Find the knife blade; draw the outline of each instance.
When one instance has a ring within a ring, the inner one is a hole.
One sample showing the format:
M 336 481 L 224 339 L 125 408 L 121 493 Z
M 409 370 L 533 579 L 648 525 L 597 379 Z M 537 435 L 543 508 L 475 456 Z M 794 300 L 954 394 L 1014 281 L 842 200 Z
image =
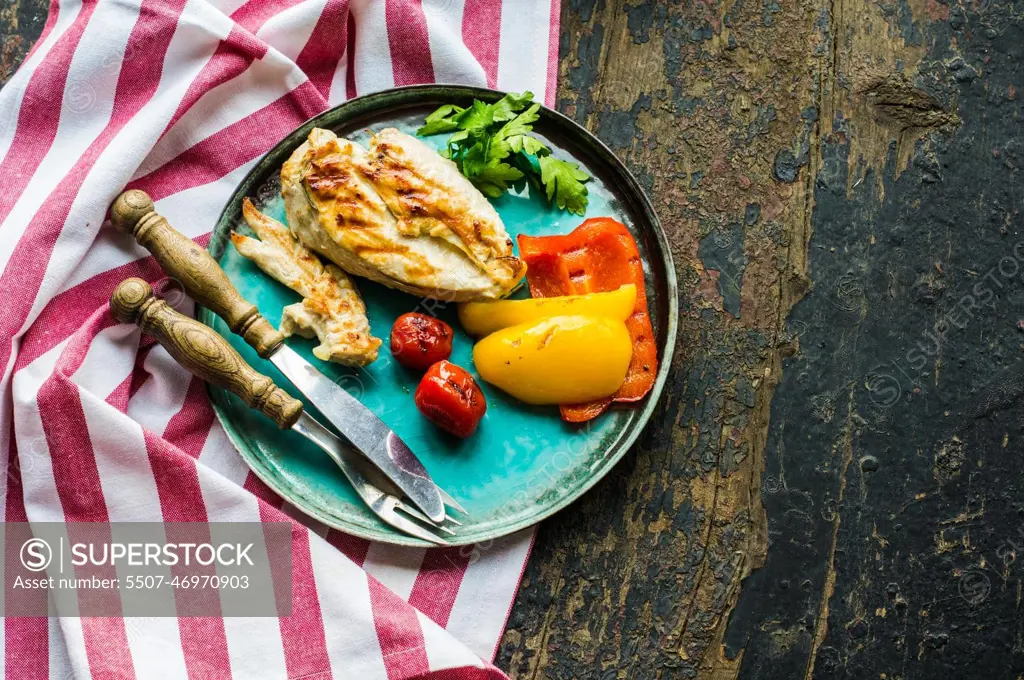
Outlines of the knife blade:
M 205 381 L 231 391 L 248 406 L 260 411 L 283 429 L 291 429 L 317 446 L 329 456 L 342 471 L 365 504 L 384 522 L 403 532 L 438 545 L 449 544 L 420 525 L 399 514 L 403 512 L 422 521 L 426 519 L 401 502 L 400 494 L 366 458 L 356 455 L 355 451 L 304 410 L 303 404 L 279 388 L 270 378 L 259 373 L 243 359 L 228 342 L 214 330 L 174 310 L 164 301 L 155 297 L 149 284 L 138 278 L 129 278 L 117 286 L 110 299 L 110 309 L 119 322 L 135 324 L 155 337 L 171 356 L 190 372 Z M 431 525 L 433 529 L 454 535 L 454 531 L 443 525 Z
M 341 387 L 284 344 L 284 337 L 260 314 L 258 309 L 242 297 L 220 266 L 207 251 L 173 228 L 165 218 L 156 213 L 152 199 L 143 191 L 132 190 L 123 193 L 115 201 L 110 210 L 111 221 L 115 227 L 130 234 L 153 255 L 166 273 L 179 281 L 190 296 L 217 314 L 263 358 L 272 362 L 352 445 L 377 466 L 427 517 L 436 522 L 443 520 L 446 514 L 441 491 L 408 446 L 379 418 Z M 458 504 L 453 504 L 454 509 L 465 512 Z
M 410 512 L 410 508 L 403 507 L 395 495 L 384 491 L 389 485 L 379 478 L 381 473 L 370 465 L 366 459 L 355 455 L 352 449 L 315 419 L 304 411 L 292 428 L 329 455 L 343 472 L 358 494 L 366 504 L 382 521 L 406 533 L 437 545 L 450 545 L 442 539 L 415 523 L 397 514 L 396 509 Z M 451 529 L 438 525 L 437 529 L 446 533 L 455 534 Z
M 331 381 L 291 348 L 282 343 L 267 357 L 296 388 L 333 424 L 345 423 L 345 427 L 339 427 L 339 432 L 378 467 L 385 475 L 399 486 L 432 521 L 440 522 L 446 515 L 440 491 L 422 464 L 400 437 L 377 416 L 343 388 Z

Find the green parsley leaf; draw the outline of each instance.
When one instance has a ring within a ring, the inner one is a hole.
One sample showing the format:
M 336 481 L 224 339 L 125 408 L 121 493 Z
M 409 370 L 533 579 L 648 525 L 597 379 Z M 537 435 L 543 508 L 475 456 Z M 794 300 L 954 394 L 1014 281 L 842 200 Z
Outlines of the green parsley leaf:
M 494 108 L 475 99 L 472 106 L 459 114 L 455 119 L 460 130 L 466 131 L 472 134 L 481 134 L 489 126 L 494 122 Z
M 535 191 L 541 196 L 544 192 L 544 188 L 540 180 L 539 170 L 536 162 L 534 158 L 524 153 L 515 153 L 510 158 L 509 163 L 514 167 L 520 170 L 523 175 L 523 178 L 512 183 L 511 187 L 518 193 L 522 193 L 529 185 L 531 191 Z
M 489 164 L 488 151 L 490 138 L 486 138 L 468 148 L 461 157 L 462 163 L 461 171 L 467 178 L 472 179 L 481 174 Z
M 424 125 L 417 130 L 418 135 L 424 136 L 453 131 L 458 129 L 458 124 L 454 118 L 465 110 L 463 108 L 453 105 L 445 105 L 440 107 L 428 116 Z
M 469 138 L 470 132 L 466 130 L 459 130 L 449 138 L 448 142 L 448 146 L 451 147 L 457 146 L 465 140 Z
M 532 131 L 532 123 L 536 122 L 539 118 L 539 104 L 535 104 L 516 116 L 500 128 L 496 134 L 502 137 L 509 137 L 523 135 Z
M 582 216 L 585 212 L 587 201 L 587 189 L 583 183 L 591 177 L 575 163 L 558 159 L 551 156 L 545 156 L 538 159 L 541 172 L 541 180 L 545 186 L 547 198 L 561 209 L 566 209 L 571 213 Z
M 533 102 L 533 95 L 531 91 L 526 91 L 521 94 L 509 93 L 493 105 L 493 120 L 497 122 L 509 120 L 515 117 L 515 113 L 521 110 Z
M 498 162 L 488 166 L 471 179 L 477 188 L 488 197 L 497 198 L 503 195 L 508 189 L 510 183 L 515 182 L 523 178 L 523 173 L 517 169 L 505 163 Z
M 490 161 L 499 161 L 504 159 L 512 153 L 512 149 L 507 140 L 505 140 L 496 135 L 491 138 L 488 157 Z
M 546 155 L 550 152 L 543 143 L 528 134 L 532 131 L 532 124 L 539 119 L 539 104 L 535 104 L 511 120 L 499 129 L 495 136 L 495 140 L 500 140 L 502 149 L 508 147 L 502 158 L 510 152 L 524 152 L 531 155 Z
M 550 150 L 544 144 L 534 137 L 527 135 L 518 135 L 508 139 L 508 143 L 512 151 L 517 152 L 523 152 L 527 154 L 540 157 L 550 155 Z
M 546 194 L 548 201 L 575 214 L 583 215 L 588 201 L 585 183 L 591 177 L 575 163 L 554 159 L 549 148 L 532 134 L 534 123 L 540 119 L 540 105 L 533 102 L 533 93 L 525 92 L 521 94 L 510 93 L 491 105 L 475 99 L 468 109 L 450 105 L 441 106 L 428 117 L 417 134 L 425 135 L 453 132 L 441 154 L 455 163 L 461 173 L 473 182 L 481 192 L 492 198 L 498 197 L 511 188 L 520 193 L 528 186 L 534 191 Z

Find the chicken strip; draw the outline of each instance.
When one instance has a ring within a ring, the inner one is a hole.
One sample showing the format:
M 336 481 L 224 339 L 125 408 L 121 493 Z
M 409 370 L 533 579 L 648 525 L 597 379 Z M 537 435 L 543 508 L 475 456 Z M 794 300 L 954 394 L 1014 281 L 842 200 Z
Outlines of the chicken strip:
M 497 212 L 451 161 L 440 156 L 423 142 L 390 127 L 374 135 L 369 150 L 324 129 L 315 129 L 281 168 L 282 189 L 290 228 L 303 244 L 327 257 L 346 271 L 415 295 L 454 301 L 503 298 L 517 287 L 525 274 L 525 264 L 513 255 L 512 243 Z
M 312 350 L 317 358 L 350 366 L 363 366 L 376 360 L 381 340 L 371 336 L 365 306 L 350 278 L 335 265 L 322 263 L 311 251 L 298 242 L 286 226 L 260 213 L 246 197 L 243 203 L 243 214 L 247 223 L 259 235 L 260 241 L 234 232 L 230 236 L 238 252 L 255 263 L 267 274 L 303 297 L 303 301 L 284 307 L 280 331 L 286 336 L 297 335 L 319 339 L 320 344 Z

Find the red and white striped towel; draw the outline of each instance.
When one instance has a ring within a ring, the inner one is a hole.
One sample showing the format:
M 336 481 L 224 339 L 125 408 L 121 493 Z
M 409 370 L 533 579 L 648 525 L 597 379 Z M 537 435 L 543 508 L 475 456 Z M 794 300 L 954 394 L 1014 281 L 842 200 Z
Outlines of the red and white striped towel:
M 298 516 L 249 472 L 213 417 L 203 386 L 136 329 L 115 323 L 105 305 L 112 288 L 128 275 L 156 281 L 163 275 L 147 252 L 102 222 L 109 204 L 127 184 L 147 190 L 173 225 L 202 243 L 231 190 L 261 154 L 302 121 L 356 94 L 420 82 L 457 82 L 536 92 L 553 101 L 560 0 L 54 0 L 42 37 L 0 96 L 0 267 L 2 402 L 0 413 L 0 463 L 5 467 L 2 518 L 7 521 L 256 521 Z M 502 673 L 490 665 L 528 555 L 532 531 L 474 549 L 409 550 L 370 543 L 305 523 L 294 523 L 294 614 L 288 618 L 239 619 L 7 618 L 1 628 L 5 677 L 20 680 L 39 678 L 305 678 L 500 678 Z

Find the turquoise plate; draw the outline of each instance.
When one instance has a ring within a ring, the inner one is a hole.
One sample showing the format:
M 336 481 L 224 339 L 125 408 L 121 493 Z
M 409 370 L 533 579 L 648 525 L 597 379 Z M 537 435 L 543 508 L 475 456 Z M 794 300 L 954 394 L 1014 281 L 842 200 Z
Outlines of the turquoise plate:
M 456 329 L 452 361 L 472 371 L 472 340 L 459 329 L 454 306 L 410 296 L 362 279 L 357 281 L 368 308 L 372 333 L 384 341 L 378 360 L 365 369 L 349 369 L 317 360 L 311 355 L 312 341 L 290 338 L 288 344 L 368 406 L 402 437 L 417 454 L 436 482 L 464 505 L 469 513 L 452 544 L 468 544 L 497 538 L 529 526 L 567 506 L 597 482 L 625 454 L 649 418 L 667 377 L 677 326 L 677 288 L 668 243 L 650 203 L 635 179 L 601 142 L 560 113 L 544 108 L 535 129 L 560 157 L 575 159 L 593 175 L 587 217 L 611 216 L 627 224 L 636 238 L 644 261 L 648 300 L 659 350 L 659 368 L 655 387 L 645 400 L 627 408 L 615 409 L 580 427 L 561 422 L 557 407 L 529 407 L 484 384 L 489 408 L 475 435 L 463 441 L 442 433 L 420 416 L 412 400 L 419 376 L 394 362 L 386 344 L 392 323 L 400 314 L 414 310 L 437 315 Z M 278 175 L 282 163 L 306 138 L 311 128 L 320 126 L 365 143 L 370 132 L 394 126 L 413 135 L 428 113 L 443 103 L 469 104 L 473 98 L 494 102 L 502 93 L 470 87 L 434 85 L 402 88 L 360 97 L 311 119 L 282 141 L 256 164 L 232 195 L 213 232 L 209 248 L 243 296 L 277 326 L 284 306 L 300 298 L 268 277 L 230 247 L 230 230 L 249 231 L 241 216 L 241 201 L 248 195 L 263 212 L 285 222 Z M 425 545 L 381 523 L 352 491 L 345 478 L 326 455 L 294 432 L 278 430 L 273 423 L 224 390 L 211 388 L 212 403 L 225 431 L 255 474 L 285 499 L 324 524 L 367 539 L 405 545 Z M 568 233 L 583 219 L 548 207 L 541 197 L 509 194 L 493 202 L 510 234 L 546 235 Z M 207 309 L 197 308 L 198 319 L 220 331 L 251 364 L 297 397 L 301 397 L 270 363 L 262 360 Z M 440 149 L 449 135 L 438 135 L 425 140 Z

